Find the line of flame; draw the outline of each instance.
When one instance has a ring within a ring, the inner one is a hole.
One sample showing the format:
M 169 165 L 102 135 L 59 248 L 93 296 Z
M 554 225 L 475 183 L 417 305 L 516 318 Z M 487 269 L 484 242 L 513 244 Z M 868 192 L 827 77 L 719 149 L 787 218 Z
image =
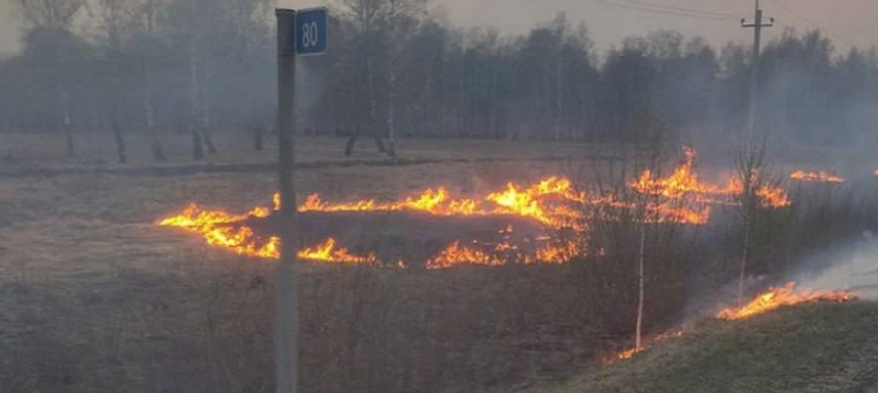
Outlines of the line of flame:
M 795 180 L 804 181 L 814 182 L 837 183 L 842 183 L 846 180 L 841 177 L 827 173 L 823 171 L 815 172 L 806 172 L 802 170 L 797 170 L 790 174 L 790 178 Z
M 856 299 L 856 295 L 847 291 L 815 291 L 807 289 L 803 289 L 795 290 L 796 282 L 790 282 L 782 287 L 774 287 L 755 297 L 752 301 L 741 307 L 736 308 L 732 307 L 726 308 L 717 313 L 716 317 L 721 319 L 730 320 L 736 320 L 748 318 L 774 310 L 781 307 L 804 303 L 821 301 L 836 302 L 843 302 Z
M 790 282 L 781 287 L 773 287 L 758 295 L 748 303 L 740 307 L 732 307 L 724 308 L 715 315 L 716 318 L 730 321 L 747 319 L 776 310 L 782 307 L 815 302 L 845 302 L 857 299 L 856 294 L 845 290 L 823 291 L 817 291 L 804 288 L 796 289 L 796 282 Z M 633 348 L 617 353 L 615 359 L 607 359 L 606 363 L 611 363 L 616 359 L 629 359 L 637 353 L 644 351 L 649 348 L 652 344 L 684 335 L 682 330 L 673 330 L 657 336 L 639 348 Z
M 694 167 L 696 153 L 694 149 L 683 146 L 684 162 L 667 177 L 663 178 L 654 178 L 649 170 L 644 171 L 639 178 L 629 184 L 634 190 L 640 193 L 664 197 L 669 200 L 691 199 L 695 203 L 718 204 L 733 204 L 733 197 L 742 194 L 744 189 L 741 179 L 733 177 L 723 187 L 700 182 Z M 764 206 L 778 208 L 789 206 L 791 202 L 786 192 L 782 188 L 765 184 L 755 185 L 756 178 L 750 180 L 756 188 L 756 195 Z M 705 222 L 709 219 L 709 212 L 704 216 L 698 216 L 694 223 Z M 683 217 L 695 217 L 691 215 L 683 215 Z M 674 209 L 662 208 L 673 212 Z
M 310 194 L 299 208 L 299 212 L 357 212 L 380 211 L 415 211 L 444 216 L 459 215 L 465 216 L 476 215 L 516 215 L 537 220 L 542 223 L 556 228 L 567 227 L 577 227 L 575 211 L 567 205 L 586 202 L 586 194 L 574 192 L 571 180 L 553 175 L 527 188 L 520 187 L 513 183 L 509 183 L 504 190 L 489 194 L 481 199 L 453 199 L 446 187 L 426 190 L 418 196 L 390 202 L 380 202 L 370 199 L 347 202 L 331 203 L 323 201 L 318 194 Z M 563 203 L 549 208 L 549 202 L 554 199 Z
M 240 223 L 252 217 L 265 218 L 268 214 L 268 208 L 259 207 L 243 215 L 234 215 L 221 210 L 204 210 L 193 204 L 180 214 L 160 221 L 158 225 L 176 227 L 201 234 L 208 244 L 225 248 L 241 255 L 273 259 L 280 258 L 280 240 L 276 235 L 263 240 L 256 236 L 251 228 Z M 499 254 L 517 248 L 506 240 L 496 245 L 492 253 L 461 245 L 460 241 L 455 241 L 434 257 L 429 259 L 425 265 L 428 269 L 440 269 L 462 264 L 485 265 L 505 265 L 512 260 Z M 325 242 L 313 247 L 303 249 L 298 252 L 299 259 L 335 263 L 371 265 L 378 265 L 379 261 L 376 254 L 356 255 L 337 245 L 337 241 L 330 237 Z M 567 263 L 579 254 L 580 248 L 575 242 L 569 241 L 559 245 L 543 244 L 537 248 L 535 257 L 523 256 L 521 262 L 527 264 L 533 263 L 560 264 Z M 514 230 L 510 224 L 503 233 L 510 233 Z M 408 266 L 404 261 L 399 261 L 396 266 Z
M 391 202 L 378 202 L 373 199 L 339 203 L 328 203 L 321 200 L 318 194 L 311 194 L 297 210 L 304 212 L 414 211 L 444 216 L 457 215 L 512 215 L 532 219 L 553 228 L 570 228 L 582 232 L 585 228 L 577 207 L 586 204 L 632 209 L 636 207 L 633 203 L 615 201 L 613 197 L 589 198 L 586 193 L 575 191 L 572 182 L 567 178 L 552 176 L 524 188 L 510 182 L 503 190 L 491 193 L 480 199 L 453 199 L 446 188 L 429 189 L 417 196 Z M 700 225 L 708 223 L 711 211 L 707 203 L 730 203 L 719 197 L 744 192 L 740 181 L 734 179 L 724 188 L 701 183 L 694 171 L 695 150 L 684 148 L 685 162 L 670 177 L 654 179 L 647 170 L 630 186 L 639 192 L 660 196 L 663 202 L 648 206 L 647 220 L 651 222 L 674 222 Z M 273 194 L 273 208 L 258 207 L 243 215 L 234 215 L 221 210 L 204 210 L 193 204 L 180 214 L 161 221 L 159 225 L 179 227 L 202 234 L 209 244 L 227 248 L 239 254 L 270 258 L 276 258 L 279 253 L 279 241 L 275 236 L 264 240 L 256 239 L 251 228 L 239 224 L 248 217 L 264 218 L 281 207 L 280 194 Z M 506 263 L 504 259 L 454 243 L 426 263 L 431 267 L 451 266 L 463 263 L 491 265 Z M 536 256 L 522 256 L 523 263 L 564 263 L 580 252 L 579 246 L 571 241 L 561 245 L 543 246 L 537 249 Z M 313 259 L 340 262 L 375 263 L 374 255 L 354 256 L 338 250 L 326 251 L 335 247 L 335 241 L 322 244 L 323 255 L 310 249 L 302 250 Z M 767 205 L 779 207 L 790 203 L 785 191 L 779 188 L 761 186 L 756 192 Z

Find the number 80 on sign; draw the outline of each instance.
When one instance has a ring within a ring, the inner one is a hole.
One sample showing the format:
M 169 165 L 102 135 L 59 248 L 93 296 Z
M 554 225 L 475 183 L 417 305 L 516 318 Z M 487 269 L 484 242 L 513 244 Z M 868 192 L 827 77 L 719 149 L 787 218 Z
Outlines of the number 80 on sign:
M 296 54 L 301 55 L 320 55 L 325 52 L 327 45 L 327 26 L 328 20 L 326 8 L 316 8 L 301 10 L 296 13 L 295 33 L 296 41 Z

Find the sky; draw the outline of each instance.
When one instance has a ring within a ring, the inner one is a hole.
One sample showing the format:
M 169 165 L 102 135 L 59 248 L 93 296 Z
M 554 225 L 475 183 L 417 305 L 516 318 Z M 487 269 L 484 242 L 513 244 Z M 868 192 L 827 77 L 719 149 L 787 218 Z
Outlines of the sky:
M 525 33 L 537 23 L 550 20 L 559 12 L 564 11 L 573 25 L 583 21 L 589 29 L 597 50 L 606 50 L 629 35 L 643 35 L 659 29 L 676 29 L 688 37 L 701 35 L 717 48 L 729 41 L 751 42 L 753 29 L 740 28 L 741 17 L 753 18 L 753 0 L 431 0 L 431 7 L 445 9 L 452 23 L 466 27 L 496 27 L 501 33 L 514 34 Z M 846 51 L 852 44 L 865 49 L 878 43 L 878 24 L 873 22 L 878 12 L 878 0 L 762 0 L 765 17 L 775 17 L 775 26 L 764 30 L 766 40 L 779 35 L 785 27 L 794 27 L 800 31 L 819 27 L 831 37 L 839 50 Z M 19 26 L 14 16 L 13 0 L 0 0 L 0 54 L 17 51 Z M 277 0 L 281 7 L 298 8 L 326 4 L 326 1 L 308 0 Z

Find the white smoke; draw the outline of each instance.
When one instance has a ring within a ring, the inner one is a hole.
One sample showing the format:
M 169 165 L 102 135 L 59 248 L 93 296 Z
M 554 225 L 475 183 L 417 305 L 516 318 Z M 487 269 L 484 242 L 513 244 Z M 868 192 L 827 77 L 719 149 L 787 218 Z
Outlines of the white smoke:
M 836 256 L 836 261 L 828 268 L 816 273 L 802 274 L 796 279 L 802 286 L 818 290 L 850 290 L 863 298 L 878 300 L 878 236 L 870 231 L 864 231 L 862 240 L 853 244 L 851 248 L 842 255 Z
M 314 70 L 315 65 L 310 61 L 314 58 L 301 58 L 296 67 L 295 84 L 295 104 L 298 122 L 299 131 L 307 122 L 308 117 L 320 102 L 323 97 L 326 87 L 323 75 Z

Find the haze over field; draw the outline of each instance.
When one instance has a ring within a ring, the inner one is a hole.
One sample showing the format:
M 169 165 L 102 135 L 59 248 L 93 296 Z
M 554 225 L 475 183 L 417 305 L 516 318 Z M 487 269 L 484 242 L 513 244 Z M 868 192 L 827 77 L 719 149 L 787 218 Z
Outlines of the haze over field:
M 550 20 L 558 11 L 565 11 L 573 22 L 583 21 L 591 31 L 597 47 L 605 50 L 630 35 L 643 35 L 656 29 L 676 29 L 687 36 L 700 35 L 708 39 L 712 45 L 720 45 L 728 41 L 750 41 L 750 31 L 739 27 L 739 17 L 752 17 L 752 1 L 738 0 L 652 0 L 648 1 L 616 0 L 549 0 L 543 1 L 521 0 L 437 0 L 433 8 L 446 8 L 451 22 L 465 26 L 482 27 L 494 26 L 502 33 L 524 33 L 532 27 L 535 21 Z M 779 27 L 766 30 L 766 38 L 771 39 L 780 35 L 784 27 L 795 27 L 799 30 L 818 28 L 828 31 L 841 49 L 854 45 L 865 48 L 875 44 L 878 28 L 872 21 L 878 11 L 878 3 L 868 0 L 827 1 L 823 0 L 767 0 L 762 3 L 766 16 L 775 16 Z M 14 52 L 19 49 L 17 21 L 13 18 L 14 0 L 0 0 L 0 53 Z M 295 8 L 308 7 L 328 3 L 314 0 L 278 0 L 279 6 Z M 631 9 L 636 8 L 649 8 L 657 11 Z
M 778 18 L 756 52 L 741 19 L 752 16 L 752 0 L 331 0 L 333 14 L 306 21 L 274 7 L 307 8 L 320 3 L 308 0 L 0 0 L 0 319 L 0 392 L 212 392 L 295 393 L 296 382 L 304 392 L 479 393 L 522 391 L 708 391 L 878 391 L 878 161 L 878 48 L 872 47 L 874 1 L 764 0 L 765 16 Z M 276 49 L 288 26 L 295 26 L 299 55 Z M 314 42 L 329 48 L 316 57 Z

